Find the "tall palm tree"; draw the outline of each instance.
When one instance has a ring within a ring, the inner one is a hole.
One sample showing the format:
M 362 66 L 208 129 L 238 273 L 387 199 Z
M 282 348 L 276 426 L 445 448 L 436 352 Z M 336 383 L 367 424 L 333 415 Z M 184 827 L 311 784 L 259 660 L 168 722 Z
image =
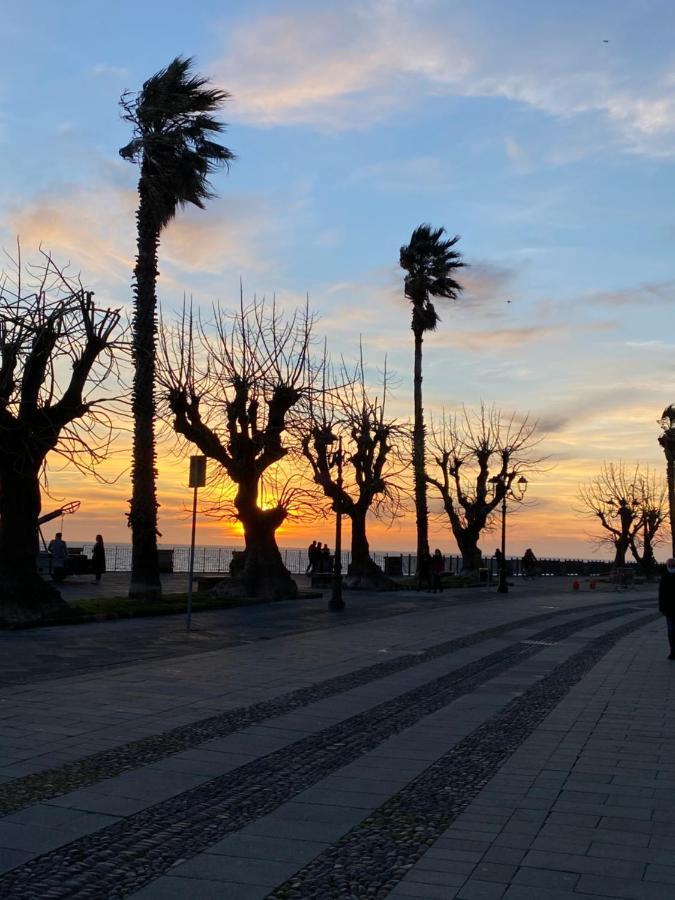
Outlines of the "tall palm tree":
M 668 503 L 671 534 L 671 548 L 673 556 L 675 556 L 675 405 L 669 405 L 663 412 L 660 421 L 662 433 L 657 440 L 664 450 L 666 458 L 666 468 Z
M 455 271 L 464 266 L 461 253 L 453 249 L 460 237 L 444 238 L 446 232 L 443 227 L 435 229 L 428 224 L 422 224 L 413 231 L 409 244 L 400 248 L 400 267 L 405 270 L 404 288 L 405 296 L 412 302 L 412 319 L 411 326 L 414 336 L 414 404 L 413 459 L 417 535 L 417 562 L 429 553 L 427 494 L 425 463 L 425 434 L 422 397 L 422 346 L 424 332 L 435 330 L 440 319 L 430 298 L 442 297 L 455 300 L 463 288 L 452 276 Z
M 119 151 L 122 158 L 140 165 L 139 202 L 137 213 L 137 255 L 134 273 L 133 355 L 134 369 L 132 404 L 134 423 L 132 477 L 132 495 L 128 517 L 132 533 L 132 568 L 129 597 L 150 599 L 161 597 L 157 548 L 156 452 L 154 431 L 157 307 L 156 288 L 159 243 L 162 230 L 174 217 L 178 208 L 191 204 L 203 209 L 206 200 L 213 197 L 207 176 L 221 166 L 228 166 L 234 158 L 232 151 L 210 139 L 226 129 L 212 114 L 229 98 L 227 92 L 210 87 L 206 78 L 192 74 L 192 59 L 177 57 L 165 68 L 146 81 L 138 95 L 124 94 L 121 99 L 122 117 L 133 125 L 133 139 Z

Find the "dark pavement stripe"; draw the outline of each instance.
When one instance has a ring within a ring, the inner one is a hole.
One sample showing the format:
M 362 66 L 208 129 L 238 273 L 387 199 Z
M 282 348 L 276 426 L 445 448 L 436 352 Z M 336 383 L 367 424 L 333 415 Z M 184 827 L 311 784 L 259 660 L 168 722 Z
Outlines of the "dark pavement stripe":
M 270 700 L 238 708 L 143 738 L 122 744 L 110 750 L 100 751 L 82 757 L 75 761 L 14 779 L 0 786 L 0 818 L 34 803 L 51 799 L 81 788 L 115 777 L 196 747 L 210 740 L 224 737 L 241 729 L 287 713 L 454 652 L 502 636 L 515 629 L 574 614 L 597 611 L 608 607 L 617 608 L 616 602 L 611 602 L 549 612 L 513 621 L 431 646 L 421 653 L 411 654 L 384 661 L 293 691 Z
M 199 786 L 17 867 L 0 879 L 0 897 L 26 900 L 75 896 L 82 898 L 124 897 L 161 875 L 177 862 L 191 857 L 278 807 L 317 782 L 437 710 L 545 649 L 542 644 L 517 644 L 495 652 L 370 709 Z M 545 629 L 532 637 L 539 642 L 559 641 L 583 629 L 636 612 L 629 609 L 615 609 Z M 646 620 L 643 616 L 637 624 L 629 623 L 623 628 L 638 627 Z

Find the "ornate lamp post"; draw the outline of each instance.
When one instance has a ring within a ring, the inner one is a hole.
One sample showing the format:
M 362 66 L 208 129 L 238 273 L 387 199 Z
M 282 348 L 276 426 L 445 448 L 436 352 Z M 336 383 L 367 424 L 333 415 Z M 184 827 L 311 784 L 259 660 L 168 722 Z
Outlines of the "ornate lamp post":
M 509 478 L 509 473 L 493 476 L 489 481 L 492 486 L 495 495 L 502 494 L 501 525 L 501 564 L 499 574 L 498 593 L 508 593 L 508 587 L 506 579 L 506 530 L 507 496 L 521 503 L 526 493 L 528 482 L 524 476 L 520 476 L 514 484 Z
M 662 433 L 657 440 L 664 451 L 666 459 L 667 489 L 668 493 L 669 515 L 671 529 L 672 553 L 675 557 L 675 406 L 669 405 L 663 412 L 659 423 L 662 429 Z

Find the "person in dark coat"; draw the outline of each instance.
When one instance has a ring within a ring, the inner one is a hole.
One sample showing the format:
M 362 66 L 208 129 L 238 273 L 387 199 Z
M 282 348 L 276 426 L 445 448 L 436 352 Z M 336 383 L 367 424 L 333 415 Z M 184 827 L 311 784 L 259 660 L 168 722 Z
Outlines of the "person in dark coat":
M 307 549 L 308 565 L 306 569 L 305 575 L 309 575 L 313 573 L 316 567 L 316 557 L 317 543 L 314 539 Z
M 442 593 L 443 589 L 442 586 L 441 577 L 445 568 L 445 562 L 440 550 L 437 547 L 431 559 L 432 591 L 434 593 Z
M 675 559 L 671 558 L 666 561 L 666 568 L 661 577 L 659 585 L 659 611 L 666 617 L 668 638 L 670 650 L 668 659 L 675 660 Z
M 106 571 L 106 565 L 105 550 L 102 535 L 98 534 L 95 539 L 95 543 L 92 551 L 91 566 L 97 584 L 101 582 L 101 577 Z

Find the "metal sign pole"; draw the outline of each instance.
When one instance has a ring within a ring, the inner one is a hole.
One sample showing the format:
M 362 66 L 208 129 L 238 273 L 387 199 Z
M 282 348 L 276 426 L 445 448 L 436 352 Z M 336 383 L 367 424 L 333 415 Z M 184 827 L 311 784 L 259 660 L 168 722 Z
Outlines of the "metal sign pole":
M 187 632 L 191 631 L 192 602 L 195 548 L 197 506 L 198 488 L 204 486 L 206 482 L 206 456 L 190 456 L 190 463 L 189 486 L 194 489 L 193 496 L 192 524 L 188 586 L 187 609 Z
M 197 504 L 198 488 L 195 486 L 193 494 L 192 526 L 190 555 L 189 566 L 188 594 L 187 605 L 187 632 L 191 630 L 192 601 L 195 546 L 196 526 Z

